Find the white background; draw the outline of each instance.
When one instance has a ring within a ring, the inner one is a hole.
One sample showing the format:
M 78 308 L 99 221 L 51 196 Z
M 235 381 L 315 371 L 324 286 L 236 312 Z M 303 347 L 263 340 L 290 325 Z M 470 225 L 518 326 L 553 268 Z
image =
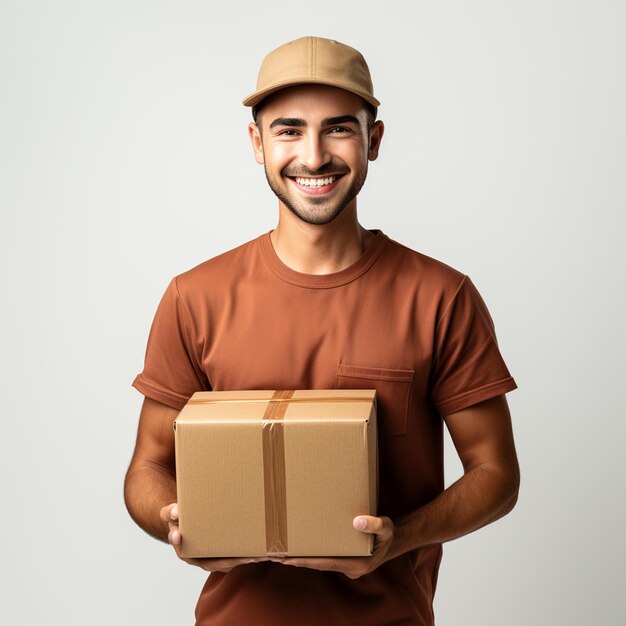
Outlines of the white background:
M 13 626 L 37 624 L 143 626 L 189 624 L 204 574 L 176 560 L 169 547 L 150 539 L 127 517 L 122 498 L 122 481 L 132 451 L 141 396 L 129 386 L 142 364 L 147 334 L 158 301 L 171 276 L 274 227 L 277 204 L 252 157 L 246 134 L 249 112 L 239 101 L 253 89 L 260 60 L 270 49 L 299 36 L 313 34 L 339 39 L 362 50 L 370 65 L 387 130 L 379 158 L 358 201 L 363 224 L 469 273 L 487 302 L 497 325 L 501 349 L 521 389 L 509 395 L 523 475 L 520 500 L 512 515 L 494 525 L 446 546 L 436 603 L 439 626 L 623 625 L 624 501 L 624 348 L 626 105 L 626 5 L 619 1 L 527 1 L 294 2 L 32 1 L 0 1 L 0 196 L 2 429 L 0 456 L 3 482 L 0 622 Z M 460 473 L 453 453 L 448 456 L 449 482 Z

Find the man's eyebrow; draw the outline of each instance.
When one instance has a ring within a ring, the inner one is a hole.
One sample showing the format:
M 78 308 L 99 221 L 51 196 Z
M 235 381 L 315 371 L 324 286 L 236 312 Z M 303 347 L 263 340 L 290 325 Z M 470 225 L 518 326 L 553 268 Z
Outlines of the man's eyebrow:
M 360 127 L 360 122 L 355 116 L 349 115 L 339 116 L 335 117 L 327 118 L 322 121 L 322 126 L 332 126 L 345 123 L 353 123 Z
M 286 118 L 280 117 L 275 119 L 270 123 L 269 128 L 273 128 L 277 126 L 300 127 L 304 127 L 308 125 L 305 120 L 298 118 Z

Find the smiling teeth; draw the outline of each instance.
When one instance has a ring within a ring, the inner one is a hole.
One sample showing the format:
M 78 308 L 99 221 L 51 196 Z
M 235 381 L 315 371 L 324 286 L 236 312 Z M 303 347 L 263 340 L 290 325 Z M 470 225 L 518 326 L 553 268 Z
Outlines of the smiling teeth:
M 337 176 L 332 176 L 325 178 L 311 178 L 295 177 L 296 182 L 301 185 L 311 187 L 319 187 L 323 186 L 328 185 L 336 181 Z

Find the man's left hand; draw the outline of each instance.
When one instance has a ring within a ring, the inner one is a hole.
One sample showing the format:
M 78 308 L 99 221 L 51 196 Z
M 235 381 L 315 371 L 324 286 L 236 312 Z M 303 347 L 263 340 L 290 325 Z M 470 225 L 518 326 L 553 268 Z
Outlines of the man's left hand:
M 272 561 L 297 567 L 304 567 L 324 571 L 329 571 L 342 573 L 353 580 L 373 571 L 382 564 L 394 556 L 391 552 L 394 536 L 394 525 L 389 517 L 357 516 L 353 521 L 354 528 L 362 532 L 375 535 L 374 541 L 373 554 L 367 557 L 343 557 L 331 558 L 309 557 L 290 557 L 278 558 L 268 557 Z

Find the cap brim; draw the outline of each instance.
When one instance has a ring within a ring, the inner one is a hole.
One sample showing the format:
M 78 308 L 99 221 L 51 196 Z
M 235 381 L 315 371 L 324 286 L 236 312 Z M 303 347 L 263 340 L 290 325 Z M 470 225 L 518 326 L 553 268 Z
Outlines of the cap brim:
M 256 91 L 245 98 L 242 102 L 244 106 L 253 107 L 270 95 L 278 91 L 292 86 L 308 84 L 321 84 L 339 88 L 359 96 L 375 107 L 379 107 L 380 103 L 373 95 L 351 87 L 346 85 L 323 80 L 316 80 L 308 78 L 300 80 L 293 79 L 272 85 L 261 90 Z

